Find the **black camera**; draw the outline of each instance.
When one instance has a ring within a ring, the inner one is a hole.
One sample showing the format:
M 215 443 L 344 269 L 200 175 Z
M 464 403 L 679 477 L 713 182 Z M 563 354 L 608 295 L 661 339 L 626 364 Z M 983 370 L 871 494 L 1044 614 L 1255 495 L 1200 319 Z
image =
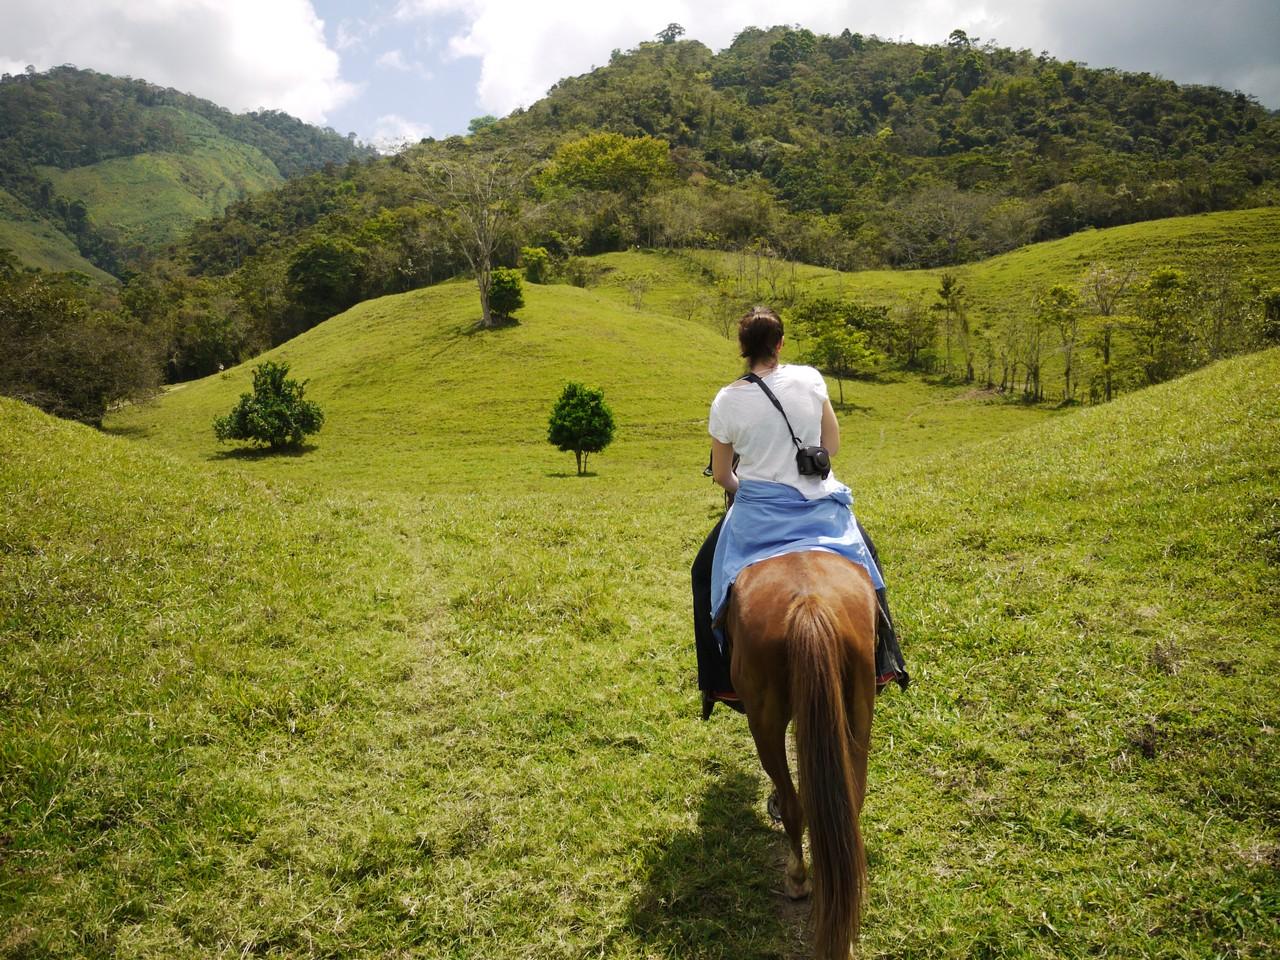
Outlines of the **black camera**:
M 806 476 L 819 476 L 823 479 L 827 478 L 831 470 L 830 456 L 827 450 L 821 446 L 799 447 L 796 456 L 797 467 L 800 474 Z

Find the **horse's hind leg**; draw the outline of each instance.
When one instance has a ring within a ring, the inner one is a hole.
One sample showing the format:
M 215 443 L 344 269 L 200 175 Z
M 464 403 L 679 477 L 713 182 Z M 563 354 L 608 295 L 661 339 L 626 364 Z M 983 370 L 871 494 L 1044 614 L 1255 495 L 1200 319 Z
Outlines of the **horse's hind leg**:
M 766 708 L 758 719 L 753 713 L 748 716 L 749 724 L 763 768 L 775 786 L 783 822 L 790 844 L 790 850 L 786 873 L 786 894 L 794 900 L 808 896 L 811 888 L 804 860 L 802 842 L 804 826 L 802 809 L 788 766 L 785 737 L 786 717 L 780 710 Z

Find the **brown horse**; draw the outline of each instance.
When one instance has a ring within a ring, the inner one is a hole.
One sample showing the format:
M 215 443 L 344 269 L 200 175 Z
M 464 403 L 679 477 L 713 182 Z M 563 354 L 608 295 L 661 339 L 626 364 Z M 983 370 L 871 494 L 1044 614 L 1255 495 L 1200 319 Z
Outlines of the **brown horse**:
M 787 893 L 797 900 L 811 892 L 801 843 L 805 824 L 809 825 L 813 871 L 815 952 L 819 960 L 844 960 L 858 937 L 866 869 L 859 819 L 865 793 L 868 749 L 875 697 L 875 629 L 877 605 L 873 584 L 862 566 L 827 551 L 792 553 L 755 563 L 737 577 L 724 620 L 732 648 L 731 678 L 745 708 L 761 762 L 775 786 L 790 847 L 786 876 Z M 793 786 L 787 758 L 785 730 L 794 718 L 801 794 Z

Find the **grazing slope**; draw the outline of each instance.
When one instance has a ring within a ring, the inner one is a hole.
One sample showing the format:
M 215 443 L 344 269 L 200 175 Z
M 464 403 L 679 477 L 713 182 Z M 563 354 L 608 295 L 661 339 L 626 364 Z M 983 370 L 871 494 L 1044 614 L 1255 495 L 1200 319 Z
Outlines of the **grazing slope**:
M 870 303 L 899 303 L 914 296 L 933 303 L 942 273 L 952 273 L 961 279 L 975 316 L 1029 313 L 1035 296 L 1055 283 L 1075 287 L 1091 262 L 1133 263 L 1141 277 L 1158 267 L 1170 266 L 1192 272 L 1207 262 L 1226 259 L 1241 274 L 1271 284 L 1280 283 L 1280 206 L 1178 217 L 1094 230 L 1085 230 L 1065 238 L 1033 244 L 978 262 L 945 269 L 837 271 L 797 264 L 796 278 L 800 288 L 831 293 L 842 292 Z M 699 262 L 721 276 L 735 276 L 739 258 L 732 254 L 706 251 L 694 253 Z
M 718 498 L 699 475 L 708 393 L 736 368 L 717 334 L 572 288 L 532 288 L 521 325 L 475 334 L 472 287 L 452 284 L 358 306 L 282 348 L 331 418 L 314 449 L 293 457 L 219 458 L 208 424 L 248 383 L 245 369 L 188 385 L 114 420 L 131 444 L 0 405 L 0 493 L 1 618 L 18 642 L 4 647 L 3 762 L 7 884 L 0 888 L 6 943 L 31 955 L 412 954 L 428 957 L 644 957 L 804 955 L 802 923 L 778 901 L 782 845 L 763 817 L 763 783 L 740 717 L 697 723 L 687 621 L 687 563 L 718 512 Z M 858 490 L 860 514 L 879 540 L 917 685 L 879 703 L 866 820 L 872 891 L 863 944 L 871 956 L 1269 955 L 1277 938 L 1277 648 L 1280 350 L 1235 359 L 1103 407 L 1004 423 L 1002 410 L 908 381 L 859 385 L 838 469 Z M 620 421 L 618 439 L 583 480 L 540 436 L 561 380 L 604 384 Z M 914 416 L 949 436 L 918 445 Z
M 48 219 L 37 214 L 7 191 L 0 190 L 0 247 L 12 250 L 23 266 L 54 272 L 80 272 L 107 284 L 114 283 L 114 278 L 82 257 L 73 241 Z
M 54 231 L 102 270 L 119 273 L 139 257 L 179 238 L 196 220 L 220 214 L 231 202 L 282 184 L 284 178 L 374 153 L 331 130 L 315 128 L 280 112 L 268 111 L 236 115 L 208 101 L 142 81 L 62 65 L 45 72 L 0 77 L 0 184 L 9 196 L 0 206 L 0 245 L 11 247 L 26 265 L 46 268 L 50 260 L 48 230 Z M 28 225 L 34 222 L 42 224 L 34 233 Z M 65 253 L 53 258 L 59 267 Z
M 472 487 L 478 475 L 497 485 L 544 486 L 573 465 L 572 455 L 558 452 L 546 442 L 547 416 L 565 381 L 576 380 L 603 387 L 617 419 L 619 441 L 598 458 L 599 472 L 647 485 L 655 472 L 697 471 L 706 458 L 705 414 L 714 391 L 740 372 L 733 348 L 709 327 L 621 304 L 627 272 L 640 268 L 663 278 L 655 287 L 655 302 L 663 308 L 676 291 L 691 289 L 681 260 L 647 255 L 612 255 L 602 258 L 621 278 L 589 291 L 563 285 L 526 285 L 520 324 L 484 334 L 473 329 L 478 309 L 474 284 L 458 282 L 367 301 L 263 356 L 292 362 L 294 374 L 314 381 L 308 392 L 326 411 L 327 424 L 315 450 L 304 458 L 269 461 L 241 458 L 244 469 L 268 475 L 284 474 L 348 486 L 401 489 L 407 478 L 421 491 Z M 961 392 L 931 389 L 912 377 L 846 386 L 847 412 L 864 454 L 856 469 L 902 456 L 903 449 L 885 441 L 884 430 L 905 418 L 913 420 L 911 454 L 1024 426 L 1050 415 L 1045 411 L 997 403 L 980 406 L 985 419 L 976 426 L 970 421 L 973 405 L 951 403 Z M 110 418 L 110 429 L 152 438 L 178 454 L 208 459 L 238 456 L 213 440 L 212 418 L 226 412 L 251 383 L 250 363 L 227 372 L 173 388 L 160 404 L 128 408 Z
M 218 215 L 232 202 L 279 185 L 284 180 L 275 165 L 259 148 L 228 138 L 209 121 L 175 108 L 165 107 L 173 128 L 180 131 L 184 142 L 184 152 L 154 151 L 109 159 L 64 170 L 45 165 L 35 169 L 51 183 L 57 194 L 82 200 L 94 225 L 109 230 L 120 243 L 154 249 L 179 239 L 195 221 Z

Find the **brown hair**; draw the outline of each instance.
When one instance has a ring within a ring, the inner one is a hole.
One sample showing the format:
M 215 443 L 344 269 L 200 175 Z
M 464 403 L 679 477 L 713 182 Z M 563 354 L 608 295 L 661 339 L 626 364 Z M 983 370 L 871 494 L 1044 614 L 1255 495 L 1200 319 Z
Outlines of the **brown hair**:
M 738 324 L 738 334 L 741 356 L 751 365 L 773 359 L 777 352 L 783 336 L 783 324 L 778 315 L 769 307 L 757 305 L 741 317 Z

